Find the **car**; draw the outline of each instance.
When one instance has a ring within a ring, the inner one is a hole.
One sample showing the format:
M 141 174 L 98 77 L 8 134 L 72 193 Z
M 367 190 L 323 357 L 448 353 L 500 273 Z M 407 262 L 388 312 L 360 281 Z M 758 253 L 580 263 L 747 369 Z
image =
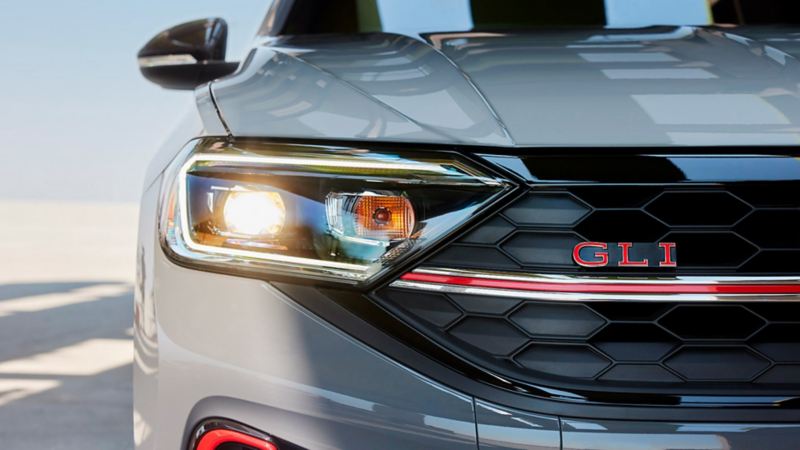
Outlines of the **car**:
M 222 18 L 202 19 L 170 28 L 149 41 L 137 56 L 143 76 L 165 88 L 193 90 L 194 105 L 149 166 L 141 203 L 135 312 L 134 423 L 136 449 L 238 450 L 551 449 L 796 450 L 800 441 L 800 49 L 800 8 L 795 2 L 772 0 L 580 0 L 555 2 L 527 0 L 275 0 L 241 63 L 225 61 L 227 26 Z

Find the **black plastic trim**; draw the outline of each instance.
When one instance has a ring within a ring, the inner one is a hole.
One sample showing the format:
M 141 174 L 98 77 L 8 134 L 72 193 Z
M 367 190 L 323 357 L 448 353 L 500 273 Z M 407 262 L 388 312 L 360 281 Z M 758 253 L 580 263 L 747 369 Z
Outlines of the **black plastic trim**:
M 579 418 L 699 422 L 719 421 L 724 422 L 800 422 L 800 395 L 774 395 L 759 397 L 748 396 L 740 391 L 732 391 L 712 397 L 698 393 L 674 394 L 621 393 L 611 389 L 598 389 L 592 392 L 526 384 L 494 375 L 431 343 L 425 336 L 397 320 L 392 314 L 377 305 L 367 297 L 357 293 L 340 290 L 322 289 L 292 284 L 272 283 L 276 288 L 313 313 L 366 345 L 438 382 L 474 397 L 507 407 L 535 413 Z

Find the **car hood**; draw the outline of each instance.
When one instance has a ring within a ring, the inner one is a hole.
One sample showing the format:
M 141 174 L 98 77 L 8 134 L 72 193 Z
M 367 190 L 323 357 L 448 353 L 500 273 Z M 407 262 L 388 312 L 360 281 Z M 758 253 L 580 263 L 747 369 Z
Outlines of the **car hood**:
M 416 37 L 388 34 L 272 38 L 253 49 L 236 75 L 213 83 L 212 92 L 221 116 L 233 135 L 408 142 L 520 147 L 563 146 L 790 145 L 800 143 L 800 75 L 797 58 L 800 33 L 778 28 L 736 28 L 658 27 L 642 29 L 546 31 L 526 33 L 434 33 Z

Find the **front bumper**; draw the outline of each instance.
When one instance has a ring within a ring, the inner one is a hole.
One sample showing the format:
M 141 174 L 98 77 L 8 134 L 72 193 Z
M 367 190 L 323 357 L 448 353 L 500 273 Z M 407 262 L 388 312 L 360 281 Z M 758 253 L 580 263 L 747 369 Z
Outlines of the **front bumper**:
M 386 353 L 370 333 L 357 333 L 330 317 L 347 313 L 334 307 L 324 316 L 303 306 L 308 298 L 293 298 L 267 282 L 192 270 L 175 265 L 160 251 L 153 221 L 157 206 L 157 182 L 143 197 L 140 231 L 139 275 L 135 313 L 134 420 L 136 449 L 186 449 L 197 426 L 209 418 L 228 418 L 304 449 L 374 450 L 379 449 L 558 449 L 795 450 L 800 439 L 800 413 L 784 408 L 779 418 L 770 412 L 692 408 L 609 408 L 547 402 L 514 393 L 481 388 L 477 380 L 466 386 L 440 374 L 436 360 L 429 360 L 430 371 L 400 361 L 424 357 L 407 346 Z M 358 327 L 358 318 L 347 319 Z
M 325 322 L 269 284 L 259 281 L 200 272 L 174 266 L 158 250 L 152 258 L 155 283 L 151 294 L 159 299 L 157 318 L 153 313 L 151 296 L 143 295 L 137 305 L 136 415 L 138 448 L 186 448 L 195 426 L 209 418 L 226 417 L 307 449 L 476 449 L 550 449 L 794 449 L 800 437 L 800 425 L 751 423 L 694 423 L 584 419 L 525 412 L 466 395 L 407 368 Z

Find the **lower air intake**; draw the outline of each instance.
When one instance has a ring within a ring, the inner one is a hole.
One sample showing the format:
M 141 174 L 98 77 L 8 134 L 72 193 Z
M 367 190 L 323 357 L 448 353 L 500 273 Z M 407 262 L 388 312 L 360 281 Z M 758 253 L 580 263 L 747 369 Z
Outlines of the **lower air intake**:
M 552 385 L 581 383 L 632 384 L 660 391 L 665 384 L 697 388 L 711 393 L 720 388 L 757 389 L 767 391 L 773 389 L 800 388 L 800 303 L 761 303 L 589 302 L 582 303 L 541 301 L 467 294 L 432 293 L 409 289 L 391 287 L 378 292 L 378 298 L 382 304 L 441 345 L 478 365 L 519 380 Z

